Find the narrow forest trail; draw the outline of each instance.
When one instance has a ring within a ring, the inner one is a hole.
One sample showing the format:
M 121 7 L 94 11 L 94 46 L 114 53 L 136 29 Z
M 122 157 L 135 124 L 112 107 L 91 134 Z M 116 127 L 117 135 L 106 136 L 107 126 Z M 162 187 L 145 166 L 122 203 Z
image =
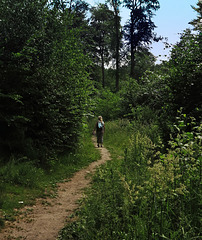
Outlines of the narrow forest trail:
M 84 189 L 90 185 L 91 179 L 89 173 L 93 173 L 98 166 L 104 163 L 109 160 L 111 160 L 109 151 L 104 147 L 99 149 L 101 153 L 101 159 L 97 161 L 92 163 L 87 167 L 79 171 L 68 181 L 57 184 L 57 197 L 55 198 L 37 199 L 35 205 L 21 209 L 21 213 L 15 222 L 10 222 L 6 223 L 6 227 L 0 233 L 0 240 L 22 239 L 31 240 L 56 240 L 59 232 L 64 226 L 68 217 L 78 208 L 78 200 L 82 198 L 83 196 Z M 96 148 L 96 140 L 93 136 L 93 142 Z

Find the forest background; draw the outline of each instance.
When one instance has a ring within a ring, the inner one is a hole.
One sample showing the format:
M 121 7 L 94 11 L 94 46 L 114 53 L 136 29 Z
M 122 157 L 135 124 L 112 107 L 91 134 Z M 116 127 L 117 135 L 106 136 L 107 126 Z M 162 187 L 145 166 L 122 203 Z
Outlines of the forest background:
M 128 190 L 117 196 L 119 213 L 114 214 L 115 219 L 119 219 L 121 228 L 105 225 L 102 233 L 102 224 L 95 223 L 93 228 L 99 226 L 100 235 L 107 234 L 122 237 L 127 233 L 128 239 L 150 239 L 190 239 L 199 237 L 201 220 L 199 208 L 201 204 L 201 92 L 202 87 L 201 26 L 202 2 L 198 1 L 197 5 L 193 7 L 196 12 L 196 18 L 190 22 L 194 27 L 194 31 L 187 29 L 182 33 L 179 42 L 172 47 L 170 58 L 160 64 L 155 64 L 155 58 L 148 48 L 152 41 L 162 41 L 163 37 L 155 35 L 154 13 L 161 7 L 158 0 L 137 0 L 111 1 L 91 7 L 85 1 L 37 0 L 30 1 L 26 0 L 0 0 L 0 7 L 0 152 L 0 191 L 1 225 L 7 219 L 13 206 L 8 200 L 8 195 L 17 196 L 19 188 L 35 189 L 42 188 L 38 183 L 61 166 L 80 163 L 75 160 L 82 156 L 77 153 L 82 149 L 84 136 L 89 135 L 88 122 L 101 113 L 105 121 L 111 123 L 111 134 L 116 133 L 116 126 L 123 130 L 131 132 L 127 147 L 122 146 L 124 164 L 119 164 L 118 174 L 112 178 Z M 124 5 L 130 12 L 129 21 L 122 27 L 119 8 Z M 141 196 L 142 204 L 137 210 L 138 202 L 137 191 Z M 95 239 L 100 236 L 92 236 L 87 239 Z M 149 221 L 152 217 L 156 225 Z M 94 234 L 88 229 L 89 234 Z M 111 203 L 115 204 L 111 198 Z

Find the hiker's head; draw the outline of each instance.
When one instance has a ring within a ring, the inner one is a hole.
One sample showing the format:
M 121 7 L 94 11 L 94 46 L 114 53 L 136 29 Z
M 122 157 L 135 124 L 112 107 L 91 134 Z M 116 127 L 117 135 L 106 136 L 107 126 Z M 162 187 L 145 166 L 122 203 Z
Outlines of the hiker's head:
M 99 116 L 98 119 L 100 121 L 102 121 L 102 116 Z

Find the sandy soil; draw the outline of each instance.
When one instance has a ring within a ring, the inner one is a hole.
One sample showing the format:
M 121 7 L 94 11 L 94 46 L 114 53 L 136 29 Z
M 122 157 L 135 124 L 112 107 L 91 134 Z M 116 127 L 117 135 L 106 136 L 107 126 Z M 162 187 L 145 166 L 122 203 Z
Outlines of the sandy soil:
M 107 149 L 103 147 L 99 149 L 101 153 L 101 160 L 91 163 L 87 168 L 83 169 L 76 173 L 71 179 L 67 181 L 62 183 L 58 183 L 57 197 L 55 198 L 37 199 L 35 205 L 31 207 L 26 207 L 22 209 L 21 214 L 15 222 L 7 222 L 5 227 L 0 234 L 0 240 L 9 240 L 14 239 L 19 240 L 56 240 L 58 233 L 65 225 L 67 220 L 71 215 L 78 207 L 78 200 L 82 198 L 83 196 L 84 189 L 89 186 L 91 179 L 89 174 L 95 171 L 96 167 L 104 163 L 108 160 L 110 160 L 110 154 Z M 93 142 L 96 147 L 96 140 L 93 136 Z

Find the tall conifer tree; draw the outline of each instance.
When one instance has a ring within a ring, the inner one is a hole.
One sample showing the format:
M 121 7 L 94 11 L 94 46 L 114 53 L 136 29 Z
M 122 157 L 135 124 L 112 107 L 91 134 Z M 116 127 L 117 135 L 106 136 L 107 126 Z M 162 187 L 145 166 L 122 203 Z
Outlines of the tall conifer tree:
M 102 86 L 105 87 L 105 75 L 104 71 L 105 67 L 105 64 L 108 63 L 111 58 L 110 53 L 110 48 L 111 40 L 113 33 L 113 25 L 112 23 L 114 18 L 113 13 L 108 7 L 106 4 L 100 4 L 96 7 L 91 8 L 91 14 L 92 14 L 90 22 L 92 41 L 91 45 L 94 61 L 99 65 L 101 65 L 102 79 Z
M 153 32 L 154 28 L 156 27 L 152 20 L 153 14 L 154 16 L 153 12 L 159 9 L 160 5 L 158 0 L 124 0 L 124 3 L 127 8 L 130 9 L 130 18 L 126 25 L 124 27 L 125 33 L 124 31 L 125 38 L 128 43 L 130 47 L 131 57 L 131 69 L 130 74 L 133 79 L 135 77 L 134 68 L 135 64 L 135 60 L 134 56 L 138 46 L 150 44 L 152 39 L 153 40 L 159 40 L 155 35 Z

